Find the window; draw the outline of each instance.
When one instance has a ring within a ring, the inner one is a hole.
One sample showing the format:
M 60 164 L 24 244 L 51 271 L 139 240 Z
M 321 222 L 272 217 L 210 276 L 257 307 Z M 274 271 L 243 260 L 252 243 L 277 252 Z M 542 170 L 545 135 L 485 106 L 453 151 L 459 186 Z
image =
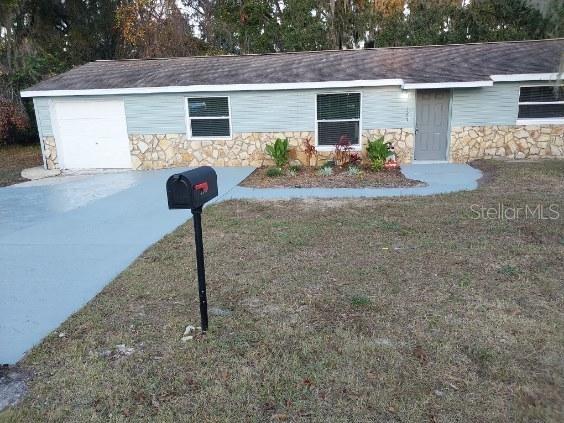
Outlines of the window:
M 188 115 L 190 134 L 192 138 L 227 138 L 231 136 L 229 101 L 228 97 L 194 97 L 187 99 L 188 105 Z
M 523 120 L 544 120 L 548 121 L 555 120 L 564 120 L 564 86 L 529 86 L 520 88 L 519 107 L 518 119 Z
M 337 94 L 321 94 L 317 95 L 316 125 L 317 125 L 317 144 L 320 146 L 333 146 L 343 139 L 347 139 L 352 145 L 359 145 L 360 135 L 360 93 L 341 93 Z

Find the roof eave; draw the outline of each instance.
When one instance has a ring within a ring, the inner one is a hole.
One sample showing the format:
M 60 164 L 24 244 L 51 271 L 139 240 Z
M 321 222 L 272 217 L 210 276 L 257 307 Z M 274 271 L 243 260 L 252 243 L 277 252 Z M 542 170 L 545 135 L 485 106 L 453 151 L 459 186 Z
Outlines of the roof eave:
M 368 87 L 387 86 L 400 86 L 404 83 L 402 79 L 379 79 L 375 80 L 360 80 L 338 81 L 283 83 L 241 84 L 201 85 L 179 86 L 147 87 L 125 88 L 95 89 L 67 90 L 25 90 L 21 92 L 21 97 L 48 97 L 71 96 L 106 95 L 137 94 L 172 93 L 239 91 L 260 91 L 283 90 L 307 89 L 342 88 L 359 87 L 364 86 Z
M 557 80 L 561 78 L 562 74 L 556 73 L 533 73 L 529 74 L 510 74 L 490 75 L 490 78 L 495 82 L 508 82 L 531 81 L 550 81 Z
M 403 89 L 428 89 L 451 88 L 465 88 L 482 87 L 486 87 L 493 86 L 493 80 L 479 80 L 477 81 L 461 81 L 449 82 L 427 83 L 404 83 L 402 86 Z
M 404 89 L 472 88 L 477 87 L 490 87 L 495 82 L 542 81 L 551 81 L 556 80 L 561 76 L 557 73 L 538 73 L 534 74 L 520 74 L 490 75 L 491 79 L 472 81 L 452 81 L 425 83 L 407 83 L 400 79 L 355 80 L 345 81 L 304 82 L 288 83 L 236 84 L 175 86 L 123 88 L 63 90 L 24 90 L 20 92 L 22 98 L 41 97 L 86 96 L 107 95 L 144 94 L 169 93 L 214 92 L 249 91 L 264 91 L 308 89 L 352 88 L 365 87 L 392 86 L 400 86 Z

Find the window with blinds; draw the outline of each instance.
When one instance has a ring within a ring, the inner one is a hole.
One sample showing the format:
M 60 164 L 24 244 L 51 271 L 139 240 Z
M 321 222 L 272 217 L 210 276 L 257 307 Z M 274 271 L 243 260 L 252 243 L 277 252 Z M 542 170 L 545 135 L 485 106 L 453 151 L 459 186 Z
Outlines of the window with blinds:
M 192 138 L 225 138 L 231 136 L 230 124 L 229 101 L 228 97 L 193 97 L 187 99 L 188 103 L 188 115 L 190 127 L 190 133 Z
M 564 86 L 529 86 L 529 87 L 520 87 L 519 108 L 518 119 L 564 119 Z
M 352 145 L 358 145 L 360 138 L 360 93 L 339 93 L 337 94 L 321 94 L 317 95 L 317 104 L 316 117 L 318 145 L 323 146 L 331 146 L 335 145 L 344 139 L 348 140 Z

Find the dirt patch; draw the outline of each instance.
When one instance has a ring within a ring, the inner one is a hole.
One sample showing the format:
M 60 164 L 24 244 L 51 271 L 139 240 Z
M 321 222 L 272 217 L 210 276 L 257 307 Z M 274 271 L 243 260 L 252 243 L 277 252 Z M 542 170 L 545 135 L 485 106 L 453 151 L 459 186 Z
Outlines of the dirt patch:
M 22 400 L 27 391 L 27 383 L 31 378 L 30 373 L 15 366 L 9 366 L 5 365 L 0 367 L 0 412 L 7 407 L 14 406 Z
M 8 146 L 0 147 L 0 187 L 6 186 L 27 180 L 21 177 L 21 171 L 26 168 L 42 165 L 42 160 L 40 147 L 37 145 L 32 145 L 28 146 Z
M 267 167 L 256 168 L 256 170 L 239 184 L 246 187 L 265 188 L 286 187 L 297 188 L 311 188 L 315 187 L 332 188 L 361 188 L 366 187 L 381 188 L 383 187 L 390 188 L 424 186 L 424 182 L 409 179 L 404 176 L 400 170 L 383 170 L 379 172 L 374 172 L 365 166 L 358 175 L 351 175 L 346 170 L 338 168 L 334 168 L 333 175 L 327 176 L 323 176 L 319 174 L 319 170 L 311 168 L 303 168 L 295 175 L 291 175 L 289 171 L 285 170 L 283 175 L 274 177 L 267 176 Z

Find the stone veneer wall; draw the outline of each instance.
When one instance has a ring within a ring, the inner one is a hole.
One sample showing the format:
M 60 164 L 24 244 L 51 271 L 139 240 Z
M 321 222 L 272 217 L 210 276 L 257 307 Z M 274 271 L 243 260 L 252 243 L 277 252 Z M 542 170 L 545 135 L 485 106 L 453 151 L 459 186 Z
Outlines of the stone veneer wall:
M 51 136 L 43 137 L 43 145 L 45 161 L 47 169 L 58 169 L 59 167 L 57 151 L 56 145 L 55 138 Z
M 400 163 L 409 163 L 413 160 L 414 152 L 414 128 L 393 128 L 391 129 L 372 129 L 363 131 L 363 136 L 362 147 L 365 148 L 368 140 L 373 140 L 383 136 L 385 142 L 391 142 L 396 156 L 396 160 Z
M 236 133 L 230 140 L 190 140 L 183 134 L 161 134 L 129 135 L 133 169 L 156 169 L 174 166 L 197 166 L 206 164 L 217 166 L 259 166 L 273 163 L 264 153 L 265 146 L 278 138 L 287 138 L 294 153 L 293 159 L 297 159 L 305 164 L 307 159 L 304 153 L 303 140 L 309 138 L 314 141 L 315 133 L 304 131 L 300 132 Z M 362 147 L 366 145 L 367 140 L 383 136 L 386 141 L 391 141 L 395 148 L 396 154 L 401 163 L 411 162 L 413 155 L 414 137 L 412 128 L 399 128 L 397 129 L 380 129 L 364 130 L 362 134 Z M 321 160 L 330 156 L 332 152 L 319 152 Z
M 509 158 L 520 159 L 533 158 L 564 157 L 564 125 L 530 125 L 522 126 L 483 126 L 455 127 L 451 129 L 451 141 L 449 149 L 449 160 L 455 162 L 464 162 L 481 158 Z
M 283 133 L 242 133 L 234 134 L 233 138 L 228 140 L 190 140 L 183 134 L 168 134 L 130 135 L 130 148 L 132 156 L 132 164 L 134 169 L 155 169 L 179 165 L 192 166 L 206 165 L 223 166 L 259 166 L 270 161 L 264 155 L 265 145 L 272 142 L 277 138 L 288 138 L 291 146 L 303 151 L 302 140 L 309 136 L 313 138 L 313 133 L 307 132 L 285 132 Z
M 235 134 L 231 140 L 188 140 L 184 134 L 129 135 L 133 169 L 155 169 L 176 166 L 196 166 L 206 164 L 217 166 L 259 166 L 273 163 L 264 153 L 265 146 L 278 138 L 288 138 L 294 153 L 294 158 L 305 164 L 306 158 L 303 148 L 303 140 L 308 137 L 313 140 L 315 136 L 313 132 L 244 133 Z M 453 162 L 464 162 L 481 158 L 512 158 L 516 159 L 557 157 L 564 158 L 564 125 L 529 125 L 527 126 L 483 126 L 455 127 L 451 129 L 451 142 L 449 148 L 449 160 Z M 385 141 L 391 141 L 395 149 L 396 157 L 400 163 L 412 162 L 414 150 L 414 132 L 412 128 L 393 128 L 363 130 L 361 144 L 364 151 L 367 141 L 383 136 Z M 42 138 L 47 169 L 55 169 L 59 167 L 55 138 L 51 136 Z M 320 152 L 320 160 L 330 158 L 330 152 Z

